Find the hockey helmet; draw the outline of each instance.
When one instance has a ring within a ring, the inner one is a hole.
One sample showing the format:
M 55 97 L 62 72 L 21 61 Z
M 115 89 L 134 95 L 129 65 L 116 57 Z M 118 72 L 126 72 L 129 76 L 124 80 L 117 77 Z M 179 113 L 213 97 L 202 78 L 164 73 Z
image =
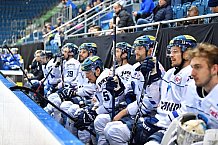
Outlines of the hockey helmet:
M 91 56 L 93 57 L 89 57 L 85 59 L 81 66 L 81 70 L 84 71 L 88 71 L 92 70 L 94 73 L 96 69 L 99 68 L 100 68 L 101 71 L 103 71 L 103 67 L 104 69 L 103 64 L 103 63 L 100 57 L 96 56 Z
M 168 50 L 172 48 L 170 47 L 176 46 L 180 47 L 182 52 L 186 51 L 188 48 L 195 48 L 197 44 L 197 42 L 195 38 L 193 36 L 189 35 L 180 35 L 175 37 L 170 41 L 170 42 L 168 46 L 167 45 Z
M 40 55 L 40 57 L 52 58 L 53 56 L 52 52 L 50 51 L 42 51 Z
M 84 49 L 88 51 L 89 53 L 93 53 L 93 55 L 96 55 L 97 53 L 97 47 L 96 43 L 82 43 L 79 48 L 79 50 Z
M 78 46 L 72 43 L 67 43 L 62 47 L 62 51 L 64 48 L 69 48 L 69 53 L 70 55 L 74 55 L 74 56 L 78 54 Z
M 121 49 L 122 53 L 127 53 L 127 58 L 128 60 L 131 56 L 132 51 L 132 47 L 129 43 L 125 42 L 120 42 L 116 44 L 116 48 L 117 48 Z
M 141 36 L 135 39 L 134 44 L 133 42 L 133 46 L 134 48 L 138 46 L 143 46 L 147 49 L 145 50 L 148 50 L 152 47 L 154 47 L 155 39 L 155 37 L 151 35 L 144 35 L 142 36 Z

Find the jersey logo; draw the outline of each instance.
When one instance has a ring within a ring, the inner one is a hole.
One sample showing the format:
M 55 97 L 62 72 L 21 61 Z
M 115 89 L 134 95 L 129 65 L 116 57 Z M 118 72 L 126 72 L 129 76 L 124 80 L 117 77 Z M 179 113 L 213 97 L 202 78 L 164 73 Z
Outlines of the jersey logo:
M 123 71 L 122 70 L 121 75 L 120 77 L 124 80 L 128 81 L 131 75 L 131 71 Z
M 102 84 L 103 84 L 107 82 L 107 78 L 109 77 L 105 77 L 105 78 L 101 80 L 98 84 L 101 89 Z
M 161 109 L 167 111 L 174 111 L 180 108 L 181 108 L 181 104 L 179 104 L 171 102 L 165 102 L 161 101 L 160 106 Z
M 211 107 L 210 110 L 210 115 L 211 115 L 217 119 L 218 119 L 218 110 L 217 110 L 213 107 Z
M 178 75 L 174 78 L 174 80 L 176 84 L 180 84 L 182 80 L 182 77 Z

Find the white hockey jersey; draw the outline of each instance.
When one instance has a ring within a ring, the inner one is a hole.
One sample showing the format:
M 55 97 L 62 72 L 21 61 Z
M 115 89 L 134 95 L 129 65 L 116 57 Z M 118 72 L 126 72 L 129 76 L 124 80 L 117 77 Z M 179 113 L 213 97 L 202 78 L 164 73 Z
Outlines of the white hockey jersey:
M 47 63 L 46 68 L 48 74 L 51 69 L 52 69 L 52 70 L 48 76 L 47 81 L 48 79 L 48 84 L 53 85 L 55 85 L 59 83 L 61 79 L 61 75 L 60 66 L 54 66 L 56 65 L 54 61 L 54 59 L 52 59 Z M 43 76 L 46 77 L 46 75 Z
M 155 116 L 159 121 L 158 120 L 157 126 L 166 128 L 169 126 L 170 122 L 167 116 L 167 115 L 176 110 L 180 108 L 181 108 L 181 101 L 185 98 L 181 97 L 185 90 L 185 86 L 186 86 L 188 81 L 190 80 L 191 72 L 192 69 L 190 65 L 182 69 L 175 75 L 174 74 L 175 68 L 173 68 L 167 71 L 164 76 L 161 83 L 161 99 L 157 109 L 157 113 Z
M 85 75 L 85 74 L 82 70 L 81 72 L 81 67 L 78 75 L 77 78 L 77 95 L 82 97 L 91 98 L 92 98 L 94 93 L 95 93 L 96 89 L 95 84 L 89 82 Z
M 105 69 L 101 74 L 96 81 L 96 84 L 97 90 L 95 95 L 99 102 L 98 107 L 96 111 L 99 114 L 110 113 L 112 110 L 112 96 L 110 92 L 106 90 L 106 81 L 108 77 L 113 75 L 113 74 L 112 70 L 108 69 Z M 131 75 L 132 69 L 133 69 L 132 65 L 128 64 L 123 65 L 115 69 L 115 74 L 118 75 L 125 87 L 127 81 L 128 81 Z M 120 96 L 118 96 L 115 100 L 115 105 L 116 105 L 124 100 L 124 96 L 122 95 Z
M 63 62 L 63 70 L 64 80 L 61 80 L 64 82 L 64 86 L 70 85 L 73 86 L 77 86 L 77 77 L 80 71 L 80 62 L 77 60 L 73 58 L 70 59 L 66 61 L 65 59 Z
M 178 114 L 193 113 L 198 114 L 198 117 L 203 118 L 204 122 L 205 120 L 208 128 L 218 129 L 218 101 L 217 97 L 218 95 L 218 83 L 208 94 L 201 98 L 198 94 L 196 90 L 196 86 L 194 83 L 194 81 L 192 81 L 188 84 L 187 89 L 184 94 L 184 99 L 185 99 L 182 103 L 182 107 L 180 110 L 181 112 L 178 111 Z
M 141 106 L 140 110 L 140 114 L 143 115 L 148 115 L 152 113 L 153 113 L 154 110 L 156 110 L 158 104 L 160 99 L 160 81 L 153 82 L 151 85 L 147 86 L 143 93 L 142 94 L 142 90 L 144 85 L 144 77 L 140 71 L 135 71 L 135 69 L 141 64 L 138 62 L 132 66 L 135 68 L 133 70 L 131 79 L 128 83 L 128 87 L 125 91 L 126 93 L 132 89 L 134 90 L 134 92 L 136 95 L 136 101 L 133 102 L 127 106 L 127 110 L 130 115 L 135 116 L 137 112 L 139 107 Z M 158 65 L 160 66 L 161 73 L 164 74 L 165 72 L 164 67 L 163 69 L 162 65 Z M 140 98 L 142 97 L 143 94 L 143 100 L 141 104 L 141 102 Z M 134 83 L 135 88 L 132 88 L 132 83 Z

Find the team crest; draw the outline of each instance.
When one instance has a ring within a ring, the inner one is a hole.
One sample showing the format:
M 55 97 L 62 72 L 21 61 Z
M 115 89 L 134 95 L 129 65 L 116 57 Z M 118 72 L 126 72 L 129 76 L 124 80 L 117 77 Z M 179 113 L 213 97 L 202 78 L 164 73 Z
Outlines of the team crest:
M 180 84 L 182 80 L 182 77 L 179 75 L 177 75 L 174 79 L 174 80 L 176 84 Z
M 218 119 L 218 110 L 217 110 L 213 107 L 211 107 L 210 110 L 210 115 L 217 119 Z

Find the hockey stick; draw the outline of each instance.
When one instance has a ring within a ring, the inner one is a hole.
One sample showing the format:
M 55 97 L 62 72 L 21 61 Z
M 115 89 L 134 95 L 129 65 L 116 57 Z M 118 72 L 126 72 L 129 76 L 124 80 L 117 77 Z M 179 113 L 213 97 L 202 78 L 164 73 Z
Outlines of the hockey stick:
M 64 111 L 62 110 L 53 103 L 44 97 L 38 92 L 37 92 L 34 90 L 30 88 L 18 86 L 14 86 L 9 88 L 11 91 L 22 90 L 35 93 L 39 97 L 43 100 L 50 104 L 56 109 L 62 113 L 67 117 L 73 121 L 76 122 L 75 118 L 72 117 Z M 91 133 L 94 137 L 95 136 L 97 135 L 89 129 L 87 128 L 88 129 L 84 129 Z M 27 95 L 29 98 L 35 102 L 32 98 Z
M 37 89 L 36 91 L 37 93 L 41 87 L 47 79 L 48 77 L 51 73 L 54 68 L 54 67 L 58 67 L 60 65 L 60 60 L 59 61 L 57 60 L 59 56 L 55 56 L 54 60 L 53 60 L 53 63 L 55 63 L 55 65 L 49 70 L 48 74 L 45 76 L 44 80 L 41 83 Z M 49 61 L 51 60 L 51 59 Z M 60 59 L 61 59 L 61 58 Z
M 113 40 L 113 78 L 115 75 L 116 61 L 116 36 L 117 38 L 116 29 L 116 20 L 117 16 L 115 14 L 113 17 L 113 33 L 114 31 Z M 111 119 L 113 120 L 115 116 L 115 95 L 114 90 L 111 95 L 112 95 L 112 114 Z
M 14 55 L 9 48 L 5 43 L 7 42 L 5 41 L 4 40 L 2 48 L 6 48 L 12 56 L 14 60 L 18 62 L 18 61 L 15 57 Z M 20 71 L 21 70 L 22 71 L 24 75 L 27 79 L 30 84 L 33 85 L 32 83 L 23 69 L 19 64 Z
M 149 74 L 148 72 L 144 78 L 145 80 L 144 79 L 144 84 L 142 90 L 140 98 L 138 105 L 138 108 L 134 122 L 133 127 L 131 131 L 130 145 L 131 144 L 133 143 L 133 141 L 135 134 L 138 120 L 140 117 L 141 108 L 143 104 L 143 100 L 146 87 L 148 84 L 151 73 L 150 71 Z M 155 37 L 155 41 L 154 50 L 152 52 L 151 56 L 154 57 L 155 57 L 157 49 L 158 44 L 157 37 L 158 37 L 161 25 L 161 21 L 159 24 L 158 22 L 158 26 Z

